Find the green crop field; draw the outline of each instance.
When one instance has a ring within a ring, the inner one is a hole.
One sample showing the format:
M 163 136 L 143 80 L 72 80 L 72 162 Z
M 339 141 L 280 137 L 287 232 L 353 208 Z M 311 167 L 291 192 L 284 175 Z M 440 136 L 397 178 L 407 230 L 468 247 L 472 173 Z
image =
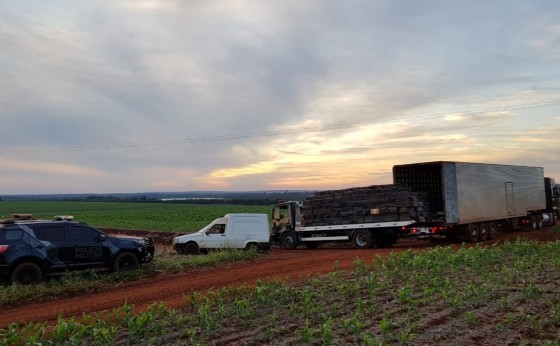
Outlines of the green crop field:
M 197 231 L 215 219 L 229 213 L 239 212 L 260 213 L 270 214 L 271 206 L 253 205 L 249 206 L 243 205 L 206 205 L 184 204 L 149 203 L 92 202 L 40 201 L 0 201 L 0 219 L 5 219 L 16 213 L 29 213 L 38 218 L 52 219 L 56 215 L 73 215 L 75 220 L 82 221 L 96 227 L 177 232 L 183 232 L 187 233 Z

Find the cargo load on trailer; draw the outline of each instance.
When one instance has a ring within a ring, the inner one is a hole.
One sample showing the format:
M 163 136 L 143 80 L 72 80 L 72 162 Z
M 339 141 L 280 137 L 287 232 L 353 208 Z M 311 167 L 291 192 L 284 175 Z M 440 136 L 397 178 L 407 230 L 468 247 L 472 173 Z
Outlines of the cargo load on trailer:
M 306 198 L 304 202 L 305 207 L 303 211 L 306 226 L 321 226 L 341 224 L 353 224 L 400 221 L 426 221 L 426 217 L 430 220 L 429 206 L 422 193 L 413 192 L 405 186 L 395 185 L 375 185 L 366 187 L 358 187 L 346 189 L 317 192 L 312 196 Z

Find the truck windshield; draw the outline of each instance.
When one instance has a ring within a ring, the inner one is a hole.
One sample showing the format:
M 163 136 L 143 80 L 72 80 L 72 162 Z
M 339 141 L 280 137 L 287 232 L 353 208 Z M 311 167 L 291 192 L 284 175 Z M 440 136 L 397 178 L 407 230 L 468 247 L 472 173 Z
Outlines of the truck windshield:
M 290 209 L 289 204 L 285 204 L 287 205 L 278 205 L 273 208 L 272 218 L 273 220 L 273 227 L 274 229 L 278 229 L 282 228 L 282 226 L 290 223 L 291 222 L 290 217 Z

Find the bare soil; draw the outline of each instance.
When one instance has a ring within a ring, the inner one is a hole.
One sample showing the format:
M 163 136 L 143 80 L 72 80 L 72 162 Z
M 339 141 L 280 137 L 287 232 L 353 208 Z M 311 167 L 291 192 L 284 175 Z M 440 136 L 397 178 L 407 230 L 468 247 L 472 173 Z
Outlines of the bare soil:
M 105 291 L 62 298 L 51 301 L 35 302 L 4 309 L 0 315 L 0 327 L 4 327 L 11 323 L 44 322 L 54 322 L 60 316 L 65 318 L 78 317 L 85 313 L 91 314 L 122 307 L 125 303 L 132 304 L 140 311 L 146 309 L 148 305 L 163 301 L 168 307 L 178 307 L 184 304 L 184 297 L 194 291 L 202 292 L 227 286 L 255 286 L 258 279 L 277 279 L 292 283 L 302 277 L 332 272 L 337 267 L 341 269 L 352 269 L 354 261 L 359 258 L 365 263 L 371 262 L 376 256 L 383 256 L 393 252 L 409 250 L 423 251 L 440 244 L 435 244 L 428 241 L 403 241 L 388 249 L 376 249 L 358 250 L 349 245 L 337 245 L 311 250 L 303 248 L 289 250 L 273 247 L 268 255 L 255 261 L 224 265 L 216 268 L 189 270 L 182 273 L 170 275 L 159 275 L 123 284 Z M 499 232 L 496 242 L 513 241 L 518 237 L 545 242 L 560 240 L 560 232 L 548 227 L 534 232 L 518 231 Z M 125 231 L 119 229 L 118 233 L 135 234 L 149 234 L 156 242 L 156 246 L 169 246 L 174 233 L 151 232 L 130 230 Z

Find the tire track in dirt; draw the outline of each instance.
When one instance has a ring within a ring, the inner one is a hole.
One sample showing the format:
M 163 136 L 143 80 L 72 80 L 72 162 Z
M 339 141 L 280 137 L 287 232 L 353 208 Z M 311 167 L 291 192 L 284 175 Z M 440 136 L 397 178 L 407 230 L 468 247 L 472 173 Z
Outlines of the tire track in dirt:
M 192 291 L 204 291 L 230 286 L 254 286 L 258 279 L 276 279 L 284 281 L 295 281 L 302 277 L 332 272 L 336 267 L 342 269 L 352 269 L 354 261 L 358 258 L 365 263 L 369 263 L 378 256 L 385 256 L 391 253 L 411 249 L 415 251 L 423 251 L 437 245 L 424 241 L 400 243 L 389 249 L 375 249 L 359 250 L 348 246 L 342 247 L 336 246 L 311 250 L 303 249 L 289 250 L 274 248 L 270 251 L 270 255 L 250 262 L 237 263 L 215 268 L 198 269 L 170 275 L 159 275 L 128 283 L 99 292 L 61 298 L 49 301 L 31 303 L 11 308 L 4 308 L 0 318 L 0 327 L 4 327 L 11 323 L 46 322 L 56 321 L 59 315 L 65 318 L 74 317 L 79 318 L 83 313 L 91 314 L 122 307 L 125 303 L 134 304 L 137 311 L 145 310 L 150 304 L 162 302 L 169 307 L 178 307 L 184 304 L 184 295 L 190 296 Z M 548 228 L 535 232 L 515 232 L 501 233 L 497 241 L 514 240 L 518 237 L 545 241 L 560 240 L 560 232 Z

